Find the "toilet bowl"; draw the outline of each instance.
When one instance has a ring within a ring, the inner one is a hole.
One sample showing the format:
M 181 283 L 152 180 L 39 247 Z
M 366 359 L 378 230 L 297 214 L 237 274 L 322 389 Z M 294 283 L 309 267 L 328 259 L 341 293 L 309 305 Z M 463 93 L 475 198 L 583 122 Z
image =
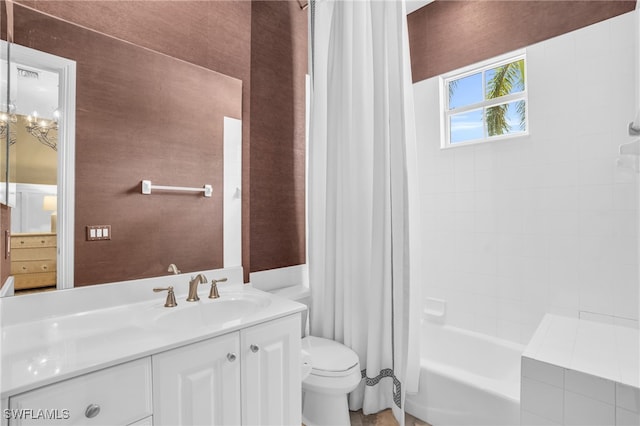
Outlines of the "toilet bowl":
M 336 425 L 350 425 L 347 395 L 355 389 L 362 379 L 358 356 L 354 351 L 342 344 L 329 339 L 312 336 L 302 338 L 301 368 L 302 388 L 302 421 L 307 426 Z M 270 291 L 273 293 L 306 305 L 308 311 L 310 303 L 310 293 L 307 287 L 300 285 Z M 302 315 L 302 337 L 306 334 L 307 311 Z
M 357 387 L 362 378 L 357 354 L 346 346 L 332 340 L 311 336 L 307 336 L 302 341 L 303 350 L 310 355 L 311 370 L 307 377 L 302 381 L 303 401 L 302 416 L 303 423 L 308 426 L 321 425 L 350 425 L 347 395 Z

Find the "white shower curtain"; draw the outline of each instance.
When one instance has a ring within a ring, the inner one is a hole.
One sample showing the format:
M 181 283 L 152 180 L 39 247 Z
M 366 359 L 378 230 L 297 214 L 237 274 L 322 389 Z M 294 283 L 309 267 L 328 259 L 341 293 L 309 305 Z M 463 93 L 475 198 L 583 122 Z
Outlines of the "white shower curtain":
M 417 194 L 415 185 L 417 173 L 413 102 L 406 17 L 404 1 L 390 0 L 321 0 L 311 2 L 310 31 L 311 106 L 309 156 L 309 268 L 312 297 L 311 318 L 311 334 L 343 342 L 358 353 L 363 376 L 360 386 L 350 396 L 350 410 L 362 409 L 366 415 L 391 407 L 400 424 L 404 423 L 404 397 L 406 392 L 417 391 L 419 364 L 419 268 L 413 259 L 418 252 Z

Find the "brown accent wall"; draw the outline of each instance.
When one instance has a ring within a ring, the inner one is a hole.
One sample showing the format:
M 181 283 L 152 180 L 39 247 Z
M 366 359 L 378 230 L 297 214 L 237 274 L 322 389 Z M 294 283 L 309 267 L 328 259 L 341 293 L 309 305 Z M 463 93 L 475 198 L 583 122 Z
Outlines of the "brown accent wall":
M 16 0 L 46 13 L 156 51 L 221 73 L 243 81 L 242 104 L 243 136 L 243 169 L 242 208 L 243 212 L 242 229 L 243 236 L 242 257 L 246 281 L 248 281 L 250 258 L 250 156 L 250 106 L 251 2 L 242 0 L 194 1 L 190 0 L 146 1 L 129 0 L 113 1 L 98 0 L 94 1 Z
M 151 1 L 96 1 L 16 0 L 22 4 L 52 16 L 120 39 L 140 47 L 144 47 L 171 57 L 234 77 L 242 81 L 243 159 L 243 242 L 242 255 L 246 281 L 250 271 L 268 269 L 305 262 L 304 207 L 304 78 L 306 71 L 307 12 L 300 10 L 296 1 Z M 76 274 L 94 282 L 102 282 L 112 279 L 102 273 L 107 267 L 96 253 L 76 268 Z M 170 244 L 178 236 L 173 233 L 134 248 L 123 248 L 127 254 L 157 246 L 156 253 L 172 254 L 177 250 Z M 96 163 L 90 160 L 85 166 L 83 156 L 92 154 L 79 148 L 77 162 L 77 181 L 80 188 L 85 180 L 95 176 Z M 92 207 L 98 197 L 86 199 L 77 197 L 76 211 L 86 211 L 92 222 L 101 209 Z M 117 164 L 124 151 L 110 148 L 108 162 Z M 107 199 L 119 205 L 127 194 L 111 194 Z M 77 235 L 76 264 L 79 250 L 84 247 L 83 235 Z M 143 226 L 141 218 L 133 211 L 132 225 Z M 166 214 L 167 206 L 159 206 L 158 217 Z M 76 231 L 85 224 L 76 217 Z M 163 70 L 164 77 L 171 80 L 173 73 Z M 250 104 L 255 100 L 260 105 L 254 110 Z M 255 83 L 259 86 L 254 95 L 251 85 Z M 83 46 L 84 40 L 78 39 L 72 42 Z M 159 155 L 153 162 L 162 162 L 163 156 Z M 18 44 L 21 30 L 16 30 Z M 251 159 L 258 157 L 255 167 Z M 100 163 L 100 167 L 110 167 L 105 163 Z M 256 19 L 251 19 L 255 9 Z M 204 248 L 196 245 L 193 250 Z M 254 114 L 257 125 L 253 126 Z
M 611 18 L 618 15 L 634 10 L 636 2 L 619 0 L 598 0 L 580 1 L 572 0 L 540 1 L 514 0 L 500 1 L 438 0 L 408 15 L 408 22 L 413 79 L 416 82 L 541 41 Z
M 223 116 L 241 118 L 242 81 L 172 57 L 86 29 L 23 7 L 17 6 L 15 12 L 15 43 L 76 60 L 76 145 L 75 286 L 163 275 L 169 263 L 176 263 L 184 272 L 222 267 L 222 234 Z M 148 196 L 140 194 L 142 178 L 160 184 L 197 187 L 209 182 L 215 188 L 212 199 L 190 194 L 165 193 Z M 111 241 L 85 241 L 85 226 L 111 224 Z
M 307 70 L 307 12 L 300 9 L 297 1 L 254 1 L 252 5 L 251 92 L 251 215 L 250 219 L 251 251 L 251 272 L 305 263 L 305 77 Z

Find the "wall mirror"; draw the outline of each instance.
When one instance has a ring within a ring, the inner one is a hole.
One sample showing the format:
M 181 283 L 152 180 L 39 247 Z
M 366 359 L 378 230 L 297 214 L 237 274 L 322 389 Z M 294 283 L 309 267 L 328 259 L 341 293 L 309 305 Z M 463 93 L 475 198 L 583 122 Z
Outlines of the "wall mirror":
M 76 65 L 74 61 L 14 44 L 9 47 L 8 77 L 8 110 L 2 118 L 7 125 L 9 182 L 7 196 L 11 211 L 11 234 L 8 242 L 11 248 L 11 274 L 14 278 L 14 289 L 20 291 L 32 291 L 46 289 L 64 288 L 73 282 L 73 256 L 74 234 L 73 228 L 75 151 L 75 79 Z
M 10 145 L 8 158 L 15 161 L 13 180 L 7 195 L 12 205 L 12 241 L 29 234 L 42 235 L 33 245 L 54 236 L 54 246 L 40 251 L 58 254 L 52 265 L 38 258 L 38 279 L 54 276 L 57 289 L 165 275 L 169 264 L 174 262 L 184 272 L 240 265 L 241 181 L 241 147 L 242 81 L 67 22 L 20 4 L 13 4 L 13 42 L 9 56 L 9 125 L 16 137 L 30 121 L 40 124 L 40 130 L 55 138 L 55 150 L 36 138 L 37 148 L 49 154 L 56 152 L 57 166 L 55 182 L 26 182 L 20 173 L 29 169 L 42 170 L 35 157 L 17 150 L 18 141 Z M 150 195 L 142 195 L 141 180 L 151 180 L 154 184 L 191 187 L 213 186 L 213 195 L 208 199 L 197 193 L 154 192 Z M 25 94 L 39 90 L 12 86 L 12 74 L 18 82 L 34 80 L 37 72 L 39 81 L 50 80 L 53 88 L 57 76 L 57 101 L 49 94 L 27 103 Z M 88 226 L 110 225 L 111 232 L 109 240 L 88 240 Z M 22 259 L 12 247 L 12 263 Z M 38 55 L 53 61 L 54 65 L 40 59 Z M 70 84 L 70 77 L 75 75 L 75 84 Z

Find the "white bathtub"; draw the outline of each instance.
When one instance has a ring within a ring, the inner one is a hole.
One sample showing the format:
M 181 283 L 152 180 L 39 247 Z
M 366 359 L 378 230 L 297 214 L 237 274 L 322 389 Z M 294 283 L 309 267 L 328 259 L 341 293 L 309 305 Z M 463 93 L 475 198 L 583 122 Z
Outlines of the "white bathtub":
M 520 359 L 524 346 L 508 341 L 450 326 L 424 322 L 421 349 L 420 389 L 418 394 L 407 395 L 405 411 L 435 426 L 458 425 L 474 426 L 479 425 L 519 425 Z

